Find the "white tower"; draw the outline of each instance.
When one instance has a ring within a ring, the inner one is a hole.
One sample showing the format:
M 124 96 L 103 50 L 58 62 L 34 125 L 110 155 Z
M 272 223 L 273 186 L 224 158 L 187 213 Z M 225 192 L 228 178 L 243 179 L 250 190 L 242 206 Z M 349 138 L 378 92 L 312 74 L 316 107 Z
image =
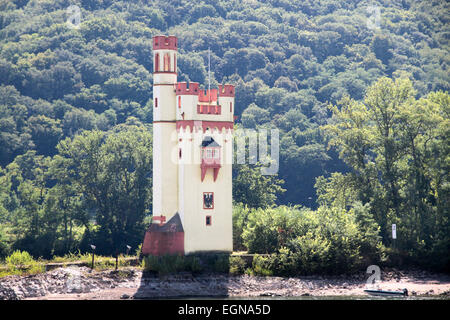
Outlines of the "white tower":
M 175 109 L 176 99 L 174 90 L 177 80 L 176 64 L 177 58 L 177 38 L 174 36 L 155 36 L 153 39 L 153 62 L 154 60 L 153 85 L 153 211 L 153 215 L 164 215 L 168 220 L 178 211 L 178 186 L 177 163 L 171 160 L 171 151 L 177 147 L 177 143 L 176 139 L 173 135 L 176 130 L 176 116 Z
M 197 83 L 177 82 L 176 63 L 177 38 L 173 36 L 155 36 L 153 40 L 154 62 L 154 72 L 153 155 L 153 216 L 160 216 L 160 224 L 151 226 L 146 233 L 142 250 L 144 254 L 160 255 L 170 253 L 189 253 L 205 251 L 232 251 L 232 156 L 233 152 L 232 135 L 234 120 L 234 100 L 235 90 L 233 85 L 219 85 L 219 89 L 202 90 Z

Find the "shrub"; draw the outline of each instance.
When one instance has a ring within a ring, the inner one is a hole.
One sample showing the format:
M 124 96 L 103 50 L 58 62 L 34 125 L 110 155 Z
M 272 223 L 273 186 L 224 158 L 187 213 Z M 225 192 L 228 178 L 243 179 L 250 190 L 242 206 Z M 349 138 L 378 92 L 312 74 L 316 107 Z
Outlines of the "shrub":
M 9 267 L 14 267 L 30 265 L 30 264 L 34 263 L 34 260 L 28 252 L 16 250 L 11 255 L 6 258 L 6 262 Z
M 274 265 L 274 260 L 273 256 L 261 256 L 257 254 L 257 255 L 254 256 L 252 264 L 252 275 L 268 276 L 272 276 L 273 275 Z
M 242 234 L 245 227 L 247 223 L 248 215 L 250 211 L 247 206 L 245 207 L 240 203 L 233 205 L 232 224 L 233 222 L 233 248 L 235 251 L 246 250 L 246 248 L 243 242 Z
M 149 271 L 156 272 L 160 275 L 175 273 L 183 271 L 198 272 L 202 271 L 203 268 L 198 257 L 192 256 L 170 255 L 158 256 L 154 256 L 150 255 L 144 257 L 143 262 L 143 267 L 145 271 Z
M 240 257 L 235 256 L 231 256 L 233 257 L 230 257 L 229 266 L 230 264 L 229 272 L 232 274 L 242 274 L 245 272 L 246 266 L 247 265 L 244 259 Z
M 230 259 L 229 255 L 218 255 L 215 261 L 213 271 L 221 273 L 229 273 L 230 267 Z
M 24 273 L 29 274 L 34 274 L 39 273 L 44 271 L 44 266 L 33 259 L 29 253 L 25 251 L 15 250 L 11 255 L 6 258 L 6 263 L 8 268 L 8 272 L 12 274 L 20 274 Z
M 326 272 L 331 268 L 329 258 L 329 253 L 331 245 L 330 241 L 320 235 L 314 236 L 312 232 L 307 232 L 309 233 L 291 240 L 289 244 L 292 251 L 291 255 L 297 268 L 297 273 L 306 274 L 322 272 Z
M 379 227 L 370 213 L 369 207 L 357 203 L 349 210 L 333 207 L 321 206 L 315 211 L 293 207 L 282 206 L 274 208 L 253 210 L 248 214 L 248 223 L 244 228 L 242 237 L 250 253 L 264 253 L 273 254 L 271 261 L 256 259 L 255 265 L 259 270 L 252 270 L 257 273 L 268 273 L 263 270 L 270 270 L 273 274 L 285 276 L 295 274 L 306 274 L 323 272 L 336 274 L 353 272 L 362 267 L 383 261 L 385 251 L 379 236 Z
M 273 256 L 275 260 L 273 264 L 275 267 L 274 271 L 274 275 L 281 276 L 287 276 L 296 275 L 299 273 L 300 269 L 298 254 L 293 252 L 288 248 L 284 247 L 279 250 L 279 253 Z
M 186 263 L 185 264 L 186 271 L 189 271 L 194 273 L 201 272 L 203 269 L 199 258 L 194 256 L 189 256 L 185 257 L 185 259 Z

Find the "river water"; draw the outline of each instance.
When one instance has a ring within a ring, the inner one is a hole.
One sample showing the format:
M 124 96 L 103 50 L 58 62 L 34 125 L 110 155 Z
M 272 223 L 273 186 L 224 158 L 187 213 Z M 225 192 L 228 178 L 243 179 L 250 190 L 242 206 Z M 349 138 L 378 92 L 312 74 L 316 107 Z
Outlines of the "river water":
M 294 296 L 284 297 L 280 296 L 264 297 L 241 297 L 237 296 L 225 297 L 185 297 L 175 298 L 173 299 L 194 300 L 303 300 L 307 301 L 316 300 L 399 300 L 397 301 L 406 300 L 450 300 L 450 296 L 409 296 L 405 297 L 385 296 L 372 296 L 368 295 L 354 296 L 345 296 L 341 295 L 339 296 Z

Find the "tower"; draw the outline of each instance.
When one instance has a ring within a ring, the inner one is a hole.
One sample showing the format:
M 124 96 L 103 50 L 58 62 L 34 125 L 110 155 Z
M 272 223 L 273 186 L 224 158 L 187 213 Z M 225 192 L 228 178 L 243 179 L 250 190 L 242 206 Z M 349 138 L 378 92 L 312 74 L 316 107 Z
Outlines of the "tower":
M 235 88 L 231 85 L 219 85 L 218 89 L 203 90 L 198 83 L 177 82 L 176 64 L 177 50 L 177 38 L 173 36 L 154 36 L 153 41 L 154 75 L 153 102 L 153 222 L 146 233 L 142 250 L 143 254 L 157 255 L 179 253 L 185 254 L 204 251 L 232 251 L 232 159 L 233 149 L 232 140 Z
M 177 143 L 173 136 L 176 129 L 176 111 L 174 107 L 176 102 L 176 98 L 174 90 L 177 80 L 176 66 L 177 54 L 177 38 L 174 36 L 155 36 L 153 39 L 153 107 L 153 205 L 152 212 L 165 215 L 169 219 L 177 212 L 178 208 L 177 195 L 178 191 L 177 176 L 177 163 L 171 160 L 170 152 L 176 147 Z

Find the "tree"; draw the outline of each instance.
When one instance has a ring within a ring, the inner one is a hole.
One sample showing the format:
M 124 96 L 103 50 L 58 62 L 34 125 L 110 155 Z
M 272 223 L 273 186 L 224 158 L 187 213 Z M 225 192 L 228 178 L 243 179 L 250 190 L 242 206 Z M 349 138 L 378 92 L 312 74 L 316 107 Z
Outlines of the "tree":
M 415 99 L 415 92 L 410 80 L 382 78 L 369 88 L 363 102 L 359 102 L 346 98 L 341 101 L 340 108 L 332 106 L 333 118 L 324 128 L 329 135 L 330 146 L 336 146 L 342 158 L 353 170 L 345 175 L 335 174 L 327 181 L 322 178 L 318 179 L 317 186 L 321 203 L 339 207 L 346 206 L 357 200 L 371 206 L 370 210 L 380 227 L 384 243 L 390 244 L 390 225 L 395 222 L 402 236 L 398 242 L 403 254 L 413 258 L 416 263 L 432 258 L 441 267 L 448 267 L 449 260 L 444 252 L 450 244 L 450 238 L 444 235 L 448 229 L 448 210 L 441 207 L 441 203 L 448 203 L 448 189 L 444 186 L 448 181 L 448 161 L 444 160 L 448 157 L 448 144 L 449 102 L 448 94 L 441 92 L 430 94 L 427 98 Z
M 151 203 L 151 135 L 145 127 L 134 125 L 122 125 L 116 127 L 108 133 L 97 131 L 84 132 L 74 138 L 61 141 L 58 147 L 57 165 L 68 180 L 83 197 L 87 207 L 93 210 L 98 229 L 88 230 L 88 234 L 94 232 L 99 251 L 107 254 L 116 253 L 124 250 L 126 243 L 136 247 L 141 242 L 144 230 L 144 217 L 149 214 L 149 210 Z
M 271 175 L 265 176 L 261 174 L 260 165 L 253 167 L 253 168 L 248 165 L 234 165 L 233 168 L 234 173 L 233 184 L 233 200 L 237 203 L 242 203 L 251 208 L 266 208 L 275 204 L 277 197 L 277 195 L 285 191 L 280 185 L 285 181 L 278 179 L 277 175 Z

